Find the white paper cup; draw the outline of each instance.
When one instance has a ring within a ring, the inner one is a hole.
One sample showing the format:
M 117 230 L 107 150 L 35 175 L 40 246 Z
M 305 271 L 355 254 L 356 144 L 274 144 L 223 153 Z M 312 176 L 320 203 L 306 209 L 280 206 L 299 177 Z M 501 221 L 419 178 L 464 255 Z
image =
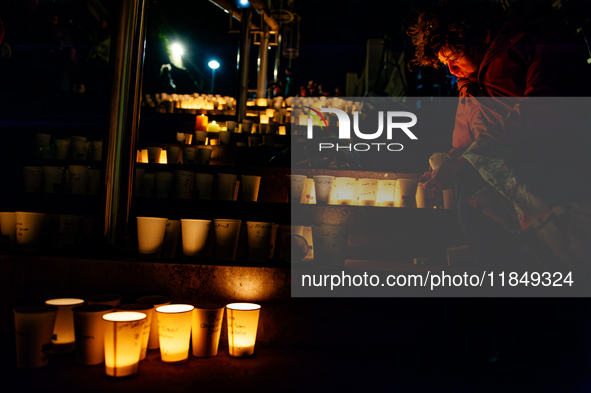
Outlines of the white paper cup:
M 249 222 L 247 224 L 248 250 L 248 258 L 250 262 L 267 262 L 269 258 L 269 252 L 271 237 L 273 230 L 273 224 L 266 222 Z
M 183 255 L 190 259 L 202 259 L 204 256 L 211 224 L 211 220 L 187 219 L 181 219 Z
M 87 155 L 89 150 L 89 143 L 85 141 L 76 140 L 72 140 L 71 143 L 71 147 L 72 157 L 70 157 L 74 160 L 83 161 L 87 159 Z
M 87 138 L 83 136 L 71 136 L 71 138 L 70 138 L 72 142 L 77 141 L 83 142 L 87 142 Z
M 217 355 L 222 327 L 223 315 L 225 307 L 210 306 L 204 305 L 197 305 L 193 311 L 192 320 L 192 352 L 194 357 L 212 357 Z
M 79 195 L 85 195 L 87 190 L 88 182 L 88 177 L 89 167 L 81 165 L 69 165 L 68 170 L 68 179 L 67 188 L 69 193 Z
M 197 146 L 198 145 L 204 145 L 208 135 L 207 131 L 195 131 L 195 137 Z
M 96 169 L 90 168 L 88 171 L 88 176 L 87 195 L 98 195 L 101 188 L 101 171 L 100 169 Z
M 291 236 L 303 236 L 304 226 L 284 225 L 280 225 L 278 232 L 279 239 L 278 240 L 278 245 L 279 253 L 276 252 L 276 257 L 282 258 L 286 257 L 287 253 L 291 253 L 291 244 L 290 240 Z
M 237 124 L 236 122 L 232 121 L 226 121 L 227 131 L 231 132 L 235 132 L 235 131 Z
M 290 183 L 290 192 L 289 194 L 291 203 L 301 203 L 304 195 L 305 184 L 307 177 L 304 175 L 289 175 Z
M 122 296 L 118 294 L 106 293 L 101 294 L 96 294 L 91 296 L 86 299 L 87 305 L 106 305 L 114 307 L 118 307 L 121 303 L 122 300 Z
M 64 169 L 63 167 L 51 166 L 43 166 L 43 174 L 42 189 L 43 193 L 58 193 L 60 192 Z
M 59 225 L 59 244 L 60 248 L 63 246 L 71 246 L 77 243 L 77 238 L 81 235 L 83 226 L 83 217 L 79 216 L 71 215 L 58 215 Z
M 49 357 L 54 326 L 58 311 L 57 307 L 44 305 L 46 306 L 34 306 L 18 307 L 14 309 L 16 346 L 16 350 L 17 366 L 21 368 L 35 368 L 42 367 L 48 364 Z
M 54 140 L 54 156 L 56 160 L 64 160 L 68 159 L 70 143 L 72 143 L 68 140 L 62 139 L 58 139 Z
M 143 329 L 146 322 L 147 315 L 142 312 L 118 312 L 108 313 L 102 316 L 103 320 L 106 321 L 106 326 L 104 338 L 105 360 L 105 371 L 108 376 L 115 377 L 123 377 L 136 374 L 141 352 L 141 342 Z
M 86 306 L 77 306 L 72 309 L 74 321 L 74 326 L 76 347 L 75 358 L 77 364 L 86 365 L 96 365 L 104 362 L 104 335 L 106 327 L 106 323 L 102 318 L 102 316 L 112 311 L 114 307 L 107 305 L 88 305 Z
M 155 308 L 158 320 L 158 324 L 161 360 L 165 363 L 182 363 L 188 360 L 189 354 L 192 325 L 194 306 L 183 304 L 172 304 Z
M 360 197 L 359 204 L 363 206 L 375 206 L 376 204 L 377 193 L 378 185 L 378 179 L 359 179 L 360 183 Z
M 244 357 L 252 355 L 254 352 L 260 312 L 260 306 L 256 304 L 242 303 L 233 303 L 226 306 L 227 310 L 228 342 L 230 356 L 235 357 Z
M 167 305 L 171 303 L 171 299 L 167 296 L 155 295 L 151 295 L 149 296 L 144 296 L 137 299 L 137 303 L 142 304 L 151 305 L 154 307 L 154 311 L 150 329 L 150 335 L 148 343 L 148 349 L 155 349 L 159 348 L 158 320 L 155 312 L 155 308 L 163 305 Z
M 98 141 L 91 141 L 90 143 L 89 160 L 94 161 L 101 161 L 102 157 L 102 144 L 103 144 L 102 140 Z
M 28 212 L 20 212 L 15 212 L 16 224 L 16 241 L 19 250 L 26 252 L 34 252 L 38 250 L 41 244 L 42 237 L 44 233 L 46 220 L 48 216 L 44 213 Z
M 140 312 L 146 314 L 146 319 L 143 327 L 141 341 L 141 348 L 139 361 L 144 360 L 146 357 L 152 324 L 152 320 L 156 319 L 155 313 L 155 309 L 153 305 L 143 304 L 125 304 L 117 306 L 116 311 L 125 311 Z
M 175 164 L 179 163 L 180 158 L 181 148 L 178 146 L 167 146 L 166 150 L 167 162 L 169 164 Z
M 260 176 L 242 175 L 241 177 L 242 191 L 242 195 L 243 201 L 252 201 L 256 202 L 258 200 L 258 196 L 261 178 Z
M 11 250 L 16 248 L 16 216 L 15 212 L 0 212 L 0 231 L 1 239 L 0 246 L 3 249 Z
M 23 166 L 24 191 L 30 193 L 36 193 L 40 192 L 42 187 L 43 167 L 29 166 Z
M 161 198 L 165 198 L 172 197 L 173 194 L 172 189 L 173 191 L 174 174 L 171 172 L 155 172 L 155 189 L 156 197 Z
M 376 205 L 379 206 L 394 207 L 394 198 L 397 180 L 380 180 L 378 184 L 378 188 L 376 201 Z
M 342 205 L 352 205 L 354 196 L 355 186 L 355 179 L 350 177 L 336 177 L 335 179 L 337 198 L 337 204 Z
M 151 163 L 159 163 L 162 152 L 162 148 L 160 147 L 152 147 L 154 146 L 146 148 L 148 149 L 148 162 Z
M 261 139 L 257 136 L 249 136 L 248 139 L 248 146 L 251 147 L 255 147 L 259 146 L 260 140 Z
M 398 179 L 397 184 L 395 206 L 398 207 L 404 207 L 411 208 L 415 207 L 416 199 L 416 195 L 418 184 L 418 179 Z
M 175 258 L 177 246 L 181 228 L 181 220 L 168 220 L 165 233 L 161 256 L 164 259 L 171 259 Z
M 144 173 L 142 181 L 142 184 L 140 194 L 141 197 L 154 197 L 155 195 L 155 174 L 153 173 Z
M 188 146 L 184 146 L 182 149 L 182 158 L 183 164 L 196 164 L 196 148 L 194 147 Z
M 227 200 L 232 201 L 234 198 L 234 193 L 236 184 L 237 176 L 233 174 L 218 174 L 217 179 L 217 200 Z
M 235 261 L 241 225 L 241 220 L 225 219 L 214 219 L 213 223 L 215 235 L 214 237 L 215 241 L 215 258 L 220 261 Z
M 56 299 L 51 299 L 46 301 L 45 304 L 58 307 L 59 310 L 57 314 L 53 331 L 52 345 L 51 352 L 57 354 L 73 352 L 75 349 L 75 342 L 74 321 L 72 309 L 77 306 L 84 305 L 84 299 L 70 298 L 58 298 Z
M 191 199 L 194 183 L 194 172 L 190 171 L 180 170 L 175 170 L 174 173 L 174 197 L 177 198 L 187 199 Z
M 308 249 L 306 254 L 304 258 L 302 259 L 305 261 L 313 261 L 314 259 L 314 246 L 313 241 L 312 228 L 307 226 L 304 228 L 302 237 L 304 238 L 308 245 Z
M 329 200 L 330 193 L 333 183 L 335 177 L 323 175 L 321 176 L 314 176 L 315 189 L 316 203 L 320 205 L 327 205 Z
M 242 127 L 242 132 L 245 133 L 251 133 L 253 128 L 253 122 L 249 120 L 243 120 Z
M 208 148 L 200 148 L 197 150 L 196 159 L 196 163 L 200 165 L 210 165 L 211 156 L 212 154 L 212 150 Z
M 230 141 L 231 133 L 228 131 L 219 131 L 219 137 L 220 145 L 224 146 L 228 146 L 230 145 Z
M 347 249 L 349 226 L 322 225 L 322 250 L 325 264 L 326 264 L 332 267 L 336 267 L 340 268 L 344 267 Z
M 35 135 L 35 145 L 36 147 L 40 147 L 49 146 L 51 137 L 49 134 L 37 133 Z
M 141 256 L 152 259 L 159 259 L 166 229 L 167 218 L 147 217 L 137 217 L 138 243 L 138 251 Z
M 196 199 L 205 200 L 211 200 L 211 195 L 213 183 L 214 175 L 212 174 L 199 173 L 195 173 L 195 182 L 194 187 L 193 194 Z

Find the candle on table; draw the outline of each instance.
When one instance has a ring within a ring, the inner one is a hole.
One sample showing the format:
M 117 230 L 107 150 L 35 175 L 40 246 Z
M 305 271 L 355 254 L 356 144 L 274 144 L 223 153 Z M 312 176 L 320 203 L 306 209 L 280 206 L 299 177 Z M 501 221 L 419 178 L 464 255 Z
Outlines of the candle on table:
M 202 115 L 196 117 L 195 131 L 207 131 L 208 123 L 208 117 L 204 115 Z

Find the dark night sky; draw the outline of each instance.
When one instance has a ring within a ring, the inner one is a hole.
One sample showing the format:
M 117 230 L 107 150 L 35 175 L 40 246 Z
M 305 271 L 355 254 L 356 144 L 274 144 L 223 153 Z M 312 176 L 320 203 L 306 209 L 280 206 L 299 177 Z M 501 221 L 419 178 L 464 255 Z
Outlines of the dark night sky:
M 412 20 L 416 14 L 411 8 L 427 1 L 395 0 L 373 0 L 369 1 L 355 0 L 330 1 L 326 0 L 295 0 L 293 9 L 301 18 L 300 57 L 292 60 L 292 67 L 302 85 L 312 78 L 319 83 L 326 83 L 332 89 L 337 86 L 344 87 L 346 72 L 362 73 L 365 57 L 365 45 L 368 38 L 382 38 L 386 35 L 392 36 L 391 45 L 400 47 L 404 42 L 403 23 Z M 159 0 L 152 7 L 148 22 L 148 37 L 146 63 L 146 77 L 160 67 L 161 59 L 155 59 L 155 43 L 159 32 L 168 37 L 170 41 L 178 40 L 186 46 L 185 66 L 197 79 L 201 73 L 208 86 L 211 73 L 206 63 L 214 57 L 220 61 L 221 67 L 216 72 L 215 81 L 216 93 L 235 94 L 237 83 L 236 61 L 240 34 L 229 34 L 229 16 L 207 0 Z M 258 46 L 251 46 L 251 70 L 255 69 L 258 53 Z M 280 77 L 289 60 L 281 57 Z M 256 88 L 256 77 L 253 70 L 249 87 Z M 269 80 L 273 79 L 273 63 L 269 64 Z M 239 23 L 234 20 L 234 28 L 239 30 Z M 274 58 L 276 46 L 269 55 Z

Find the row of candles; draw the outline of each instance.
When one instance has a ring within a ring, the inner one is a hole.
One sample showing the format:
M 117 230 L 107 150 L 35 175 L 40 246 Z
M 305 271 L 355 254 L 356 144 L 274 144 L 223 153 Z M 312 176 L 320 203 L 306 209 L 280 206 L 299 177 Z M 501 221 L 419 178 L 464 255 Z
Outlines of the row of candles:
M 87 137 L 81 136 L 73 136 L 65 138 L 59 138 L 53 139 L 53 144 L 51 134 L 36 133 L 34 143 L 34 158 L 62 160 L 68 159 L 82 161 L 88 160 L 93 161 L 101 161 L 102 151 L 102 140 L 94 141 L 87 141 Z
M 384 180 L 365 178 L 358 179 L 350 177 L 337 177 L 330 175 L 320 175 L 309 178 L 304 175 L 290 175 L 290 202 L 295 203 L 313 204 L 350 205 L 419 208 L 429 208 L 433 206 L 433 191 L 427 191 L 418 183 L 418 179 L 400 179 Z M 444 207 L 449 209 L 454 207 L 453 195 L 452 190 L 443 190 Z
M 172 304 L 168 296 L 147 296 L 139 298 L 136 303 L 121 305 L 121 296 L 109 294 L 91 296 L 86 300 L 74 298 L 62 298 L 46 300 L 45 305 L 14 308 L 16 342 L 17 366 L 24 368 L 38 368 L 48 364 L 50 354 L 61 354 L 75 351 L 76 363 L 83 365 L 97 365 L 104 362 L 106 374 L 113 377 L 122 377 L 136 374 L 140 361 L 146 358 L 147 350 L 160 349 L 161 362 L 177 364 L 188 360 L 190 348 L 194 357 L 210 357 L 217 356 L 224 313 L 226 309 L 229 353 L 233 357 L 253 356 L 261 306 L 253 303 L 230 303 L 225 306 L 209 305 Z

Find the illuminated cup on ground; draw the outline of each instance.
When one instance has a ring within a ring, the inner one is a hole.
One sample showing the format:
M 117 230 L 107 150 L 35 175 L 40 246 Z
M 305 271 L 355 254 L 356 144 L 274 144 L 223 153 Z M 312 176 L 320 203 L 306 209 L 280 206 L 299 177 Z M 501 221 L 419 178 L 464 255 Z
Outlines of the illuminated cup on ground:
M 70 298 L 58 298 L 45 301 L 45 305 L 55 306 L 59 309 L 56 318 L 53 333 L 51 353 L 64 353 L 73 352 L 75 349 L 75 342 L 74 321 L 72 309 L 77 306 L 84 305 L 84 299 Z
M 220 200 L 229 200 L 229 201 L 233 200 L 235 187 L 236 185 L 237 175 L 231 174 L 218 174 L 217 179 L 217 199 Z
M 210 165 L 211 157 L 212 153 L 212 149 L 208 148 L 198 148 L 196 156 L 196 163 L 200 165 Z
M 155 189 L 156 197 L 161 198 L 167 198 L 172 196 L 172 192 L 174 180 L 174 174 L 171 172 L 155 172 Z
M 320 205 L 327 205 L 329 201 L 330 192 L 333 185 L 334 180 L 334 176 L 318 175 L 319 176 L 314 176 L 316 203 Z
M 171 259 L 175 258 L 177 246 L 181 228 L 181 224 L 180 220 L 168 220 L 166 226 L 165 234 L 163 242 L 161 253 L 161 258 L 166 259 Z
M 161 360 L 166 363 L 180 363 L 184 362 L 188 359 L 189 353 L 192 323 L 192 313 L 194 309 L 193 305 L 179 304 L 173 304 L 157 307 L 156 310 L 158 321 L 158 329 L 160 345 Z
M 415 207 L 417 187 L 418 187 L 418 179 L 398 179 L 397 183 L 396 192 L 395 207 L 404 207 L 411 208 Z
M 182 230 L 181 231 L 182 237 L 183 255 L 188 258 L 201 259 L 204 257 L 208 236 L 211 224 L 211 220 L 189 219 L 181 219 Z
M 192 313 L 192 350 L 193 356 L 200 357 L 212 357 L 217 355 L 221 333 L 223 319 L 223 315 L 225 307 L 217 305 L 208 305 L 202 304 L 196 306 Z
M 227 219 L 213 219 L 215 246 L 215 258 L 220 261 L 235 261 L 241 225 L 241 220 Z
M 249 221 L 247 224 L 248 252 L 248 259 L 252 262 L 267 262 L 269 257 L 269 249 L 273 227 L 273 223 L 263 222 L 253 222 Z
M 193 134 L 191 133 L 185 133 L 185 139 L 184 143 L 187 145 L 191 145 L 192 144 Z
M 148 343 L 148 349 L 155 349 L 159 348 L 158 321 L 157 316 L 155 312 L 155 308 L 165 305 L 169 305 L 171 302 L 171 298 L 167 296 L 157 295 L 152 295 L 148 296 L 144 296 L 137 299 L 138 304 L 152 305 L 154 308 L 154 312 L 151 324 L 150 331 L 150 335 Z
M 180 159 L 181 148 L 178 146 L 167 146 L 166 151 L 167 163 L 170 164 L 175 164 L 179 163 Z
M 378 188 L 376 201 L 376 205 L 379 206 L 394 207 L 394 197 L 397 180 L 380 180 L 378 184 Z
M 162 149 L 161 147 L 154 147 L 152 146 L 147 148 L 148 150 L 148 162 L 151 163 L 159 163 L 160 157 L 161 157 Z
M 166 225 L 168 220 L 167 218 L 151 217 L 137 217 L 138 249 L 139 254 L 144 257 L 152 259 L 159 259 L 160 257 L 166 229 Z
M 175 170 L 173 174 L 174 174 L 173 185 L 174 183 L 173 190 L 174 190 L 173 194 L 175 198 L 188 199 L 192 199 L 192 194 L 194 183 L 194 172 L 190 171 L 182 170 Z
M 119 312 L 107 313 L 102 317 L 106 324 L 104 339 L 105 370 L 107 375 L 113 377 L 123 377 L 136 374 L 141 352 L 142 333 L 147 316 L 144 312 Z
M 225 146 L 226 146 L 230 145 L 230 141 L 231 133 L 228 131 L 219 131 L 219 137 L 220 145 Z
M 199 173 L 195 173 L 194 180 L 195 178 L 193 194 L 194 198 L 202 200 L 210 200 L 212 191 L 214 175 L 213 174 Z
M 76 346 L 75 359 L 77 364 L 86 365 L 96 365 L 104 362 L 104 335 L 106 324 L 102 316 L 113 311 L 113 306 L 102 304 L 95 304 L 93 305 L 84 305 L 75 307 L 72 309 L 74 321 L 74 326 Z
M 208 134 L 207 131 L 197 130 L 199 131 L 195 131 L 195 137 L 197 146 L 198 145 L 205 145 L 205 142 Z
M 261 178 L 260 176 L 243 175 L 241 176 L 242 190 L 242 195 L 243 201 L 252 201 L 256 202 L 258 200 L 258 196 Z
M 59 193 L 60 191 L 64 169 L 63 167 L 51 166 L 44 166 L 43 169 L 42 192 L 45 193 Z
M 302 202 L 305 184 L 307 177 L 304 175 L 289 175 L 290 186 L 289 201 L 292 203 L 300 203 Z
M 122 295 L 116 294 L 104 293 L 106 294 L 96 294 L 91 296 L 86 299 L 87 305 L 108 305 L 114 307 L 119 306 L 122 300 Z
M 15 214 L 16 241 L 18 249 L 25 252 L 36 252 L 40 247 L 45 228 L 46 223 L 48 220 L 48 215 L 44 213 L 28 212 L 23 212 L 17 211 Z
M 302 203 L 309 204 L 311 204 L 313 200 L 314 183 L 314 179 L 308 178 L 307 178 L 305 182 L 303 195 L 302 196 Z
M 45 366 L 48 362 L 52 340 L 54 326 L 58 311 L 58 307 L 45 305 L 46 306 L 27 306 L 14 308 L 16 349 L 17 366 L 21 368 L 36 368 Z
M 322 250 L 324 262 L 327 265 L 340 268 L 344 267 L 346 256 L 348 240 L 349 226 L 321 225 L 322 246 Z M 313 235 L 315 230 L 313 226 Z
M 355 179 L 350 177 L 336 177 L 335 181 L 336 185 L 337 199 L 337 204 L 342 205 L 352 205 L 353 203 L 354 192 L 355 184 Z
M 359 204 L 363 206 L 376 206 L 376 201 L 378 185 L 378 179 L 359 179 L 360 183 L 360 195 Z
M 16 216 L 15 212 L 0 212 L 0 233 L 1 237 L 0 248 L 5 249 L 12 249 L 16 248 Z
M 226 306 L 229 354 L 234 357 L 245 357 L 253 354 L 256 341 L 256 337 L 261 306 L 256 304 L 248 303 L 233 303 Z
M 89 167 L 82 165 L 68 165 L 68 178 L 67 187 L 68 193 L 72 194 L 81 195 L 85 195 L 87 189 L 89 174 Z
M 41 191 L 42 187 L 43 167 L 31 166 L 23 166 L 24 191 L 28 193 L 36 193 Z
M 182 147 L 182 160 L 183 164 L 196 164 L 196 148 L 194 147 L 189 146 L 186 146 Z
M 150 335 L 150 331 L 152 326 L 152 320 L 155 319 L 155 309 L 153 305 L 145 304 L 125 304 L 117 306 L 116 311 L 133 311 L 140 312 L 146 314 L 146 322 L 145 322 L 142 330 L 141 347 L 140 357 L 139 360 L 145 359 L 147 352 Z

